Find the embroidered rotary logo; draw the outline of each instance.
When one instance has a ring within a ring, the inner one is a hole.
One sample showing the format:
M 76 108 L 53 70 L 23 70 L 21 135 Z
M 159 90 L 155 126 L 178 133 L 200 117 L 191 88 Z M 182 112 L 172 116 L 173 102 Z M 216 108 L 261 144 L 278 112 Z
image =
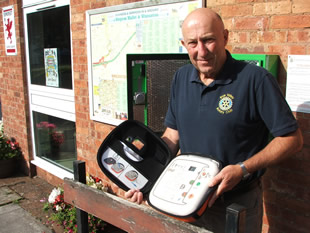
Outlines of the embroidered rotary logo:
M 234 97 L 230 94 L 225 94 L 221 96 L 220 95 L 219 105 L 218 103 L 217 111 L 222 114 L 227 114 L 232 112 L 233 111 L 232 106 L 233 108 L 233 101 Z

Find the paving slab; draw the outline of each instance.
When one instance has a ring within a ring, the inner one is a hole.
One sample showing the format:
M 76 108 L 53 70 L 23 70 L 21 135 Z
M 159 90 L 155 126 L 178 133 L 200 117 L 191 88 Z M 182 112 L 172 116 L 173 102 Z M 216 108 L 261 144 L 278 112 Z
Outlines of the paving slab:
M 22 197 L 15 192 L 9 188 L 5 186 L 1 187 L 0 188 L 0 206 L 6 204 L 16 201 L 20 200 Z
M 38 221 L 26 211 L 17 204 L 12 203 L 6 205 L 0 206 L 0 227 L 1 225 L 0 232 L 3 233 L 19 233 L 23 232 L 28 233 L 52 233 L 52 230 L 43 225 L 42 223 Z

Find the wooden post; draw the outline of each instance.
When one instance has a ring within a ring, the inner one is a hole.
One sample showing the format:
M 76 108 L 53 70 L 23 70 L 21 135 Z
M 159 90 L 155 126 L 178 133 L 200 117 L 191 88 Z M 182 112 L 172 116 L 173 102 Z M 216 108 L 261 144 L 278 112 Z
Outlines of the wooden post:
M 81 183 L 86 184 L 86 171 L 85 162 L 83 161 L 77 160 L 73 162 L 74 174 L 74 180 L 75 180 Z M 77 229 L 78 233 L 88 233 L 88 213 L 80 209 L 76 208 L 77 225 Z
M 246 212 L 245 207 L 242 206 L 234 203 L 227 207 L 226 212 L 226 218 L 225 233 L 244 233 L 245 231 L 245 222 Z

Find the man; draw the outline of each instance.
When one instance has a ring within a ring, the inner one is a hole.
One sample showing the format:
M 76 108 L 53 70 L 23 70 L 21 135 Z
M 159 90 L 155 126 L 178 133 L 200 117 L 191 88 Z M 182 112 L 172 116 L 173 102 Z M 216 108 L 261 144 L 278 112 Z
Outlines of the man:
M 246 232 L 255 233 L 261 232 L 262 222 L 262 194 L 260 179 L 266 167 L 276 164 L 302 149 L 303 141 L 301 132 L 274 78 L 271 74 L 262 68 L 242 62 L 234 60 L 225 48 L 228 41 L 228 33 L 219 15 L 207 8 L 201 8 L 194 11 L 187 16 L 182 26 L 183 39 L 182 44 L 187 49 L 192 65 L 186 65 L 176 72 L 172 85 L 170 102 L 165 121 L 167 128 L 162 137 L 168 145 L 173 154 L 177 154 L 179 148 L 183 152 L 197 152 L 203 155 L 212 155 L 223 163 L 223 169 L 211 180 L 209 187 L 218 186 L 210 201 L 206 212 L 196 224 L 214 232 L 224 232 L 226 207 L 232 203 L 236 203 L 245 206 L 247 210 L 246 225 Z M 143 196 L 138 190 L 130 190 L 125 194 L 133 201 L 141 203 Z M 268 137 L 269 131 L 275 137 L 268 145 Z

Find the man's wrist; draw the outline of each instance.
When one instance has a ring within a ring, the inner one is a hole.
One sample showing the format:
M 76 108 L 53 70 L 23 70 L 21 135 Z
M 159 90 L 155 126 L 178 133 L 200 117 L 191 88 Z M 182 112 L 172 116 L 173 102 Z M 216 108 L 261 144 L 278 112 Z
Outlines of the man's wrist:
M 245 166 L 243 162 L 238 162 L 240 163 L 236 163 L 241 167 L 242 171 L 243 176 L 242 174 L 242 180 L 246 180 L 250 175 L 250 174 Z

